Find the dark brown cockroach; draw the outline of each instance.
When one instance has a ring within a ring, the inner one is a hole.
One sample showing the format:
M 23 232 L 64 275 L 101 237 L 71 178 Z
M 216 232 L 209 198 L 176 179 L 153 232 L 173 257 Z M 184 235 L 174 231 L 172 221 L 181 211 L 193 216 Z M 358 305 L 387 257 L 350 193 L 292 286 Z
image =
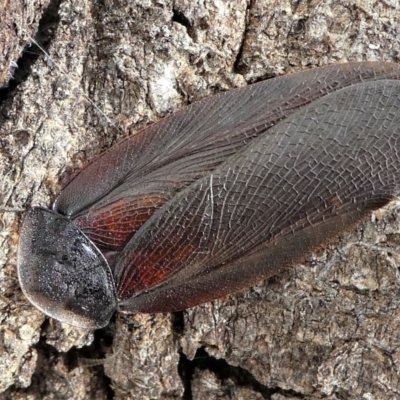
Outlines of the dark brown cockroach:
M 26 214 L 22 227 L 18 253 L 18 268 L 21 287 L 31 302 L 51 317 L 81 327 L 97 328 L 105 326 L 116 309 L 127 313 L 176 311 L 197 305 L 242 289 L 291 265 L 319 245 L 328 241 L 398 195 L 400 184 L 400 66 L 387 63 L 350 63 L 319 68 L 266 81 L 221 94 L 194 104 L 120 142 L 83 169 L 61 192 L 51 210 L 35 207 Z

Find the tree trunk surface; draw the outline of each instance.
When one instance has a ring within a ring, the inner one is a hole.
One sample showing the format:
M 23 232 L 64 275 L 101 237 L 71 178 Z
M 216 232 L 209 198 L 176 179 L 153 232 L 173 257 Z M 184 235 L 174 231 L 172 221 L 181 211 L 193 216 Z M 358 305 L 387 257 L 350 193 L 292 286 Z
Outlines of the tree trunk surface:
M 48 318 L 31 306 L 20 290 L 16 270 L 16 256 L 19 228 L 25 211 L 33 204 L 49 207 L 71 174 L 123 137 L 195 100 L 266 78 L 333 63 L 367 60 L 400 62 L 400 9 L 397 1 L 333 0 L 322 1 L 254 0 L 103 0 L 18 0 L 0 2 L 0 81 L 2 85 L 0 109 L 0 228 L 0 399 L 297 399 L 400 399 L 400 274 L 400 203 L 394 203 L 289 271 L 242 293 L 176 314 L 117 316 L 109 327 L 94 333 L 70 327 Z M 40 42 L 47 56 L 32 43 L 31 37 Z M 106 358 L 96 366 L 95 359 Z

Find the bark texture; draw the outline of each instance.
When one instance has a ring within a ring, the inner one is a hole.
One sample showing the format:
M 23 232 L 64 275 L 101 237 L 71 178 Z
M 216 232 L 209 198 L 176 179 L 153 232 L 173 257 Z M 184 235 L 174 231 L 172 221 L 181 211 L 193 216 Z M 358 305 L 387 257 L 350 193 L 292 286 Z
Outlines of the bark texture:
M 400 295 L 400 216 L 400 204 L 395 203 L 286 273 L 240 294 L 173 315 L 137 315 L 126 319 L 118 315 L 111 326 L 94 334 L 65 326 L 46 318 L 28 303 L 19 289 L 16 271 L 16 251 L 22 211 L 33 205 L 49 206 L 69 175 L 124 136 L 186 104 L 219 91 L 278 75 L 330 63 L 360 60 L 400 61 L 400 9 L 397 1 L 352 0 L 303 1 L 267 0 L 112 0 L 17 1 L 3 0 L 0 4 L 0 82 L 3 86 L 0 102 L 0 207 L 0 398 L 11 399 L 190 399 L 381 399 L 400 398 Z M 40 40 L 50 57 L 32 45 L 29 35 Z M 87 360 L 106 355 L 106 363 L 92 367 Z

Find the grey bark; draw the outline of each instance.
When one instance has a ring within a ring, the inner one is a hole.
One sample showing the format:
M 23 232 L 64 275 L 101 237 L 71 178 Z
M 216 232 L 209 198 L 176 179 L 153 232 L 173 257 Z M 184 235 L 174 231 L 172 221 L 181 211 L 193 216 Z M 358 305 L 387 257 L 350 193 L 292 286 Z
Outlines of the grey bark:
M 207 1 L 171 0 L 104 1 L 74 0 L 57 1 L 49 2 L 14 2 L 3 0 L 0 4 L 1 47 L 0 82 L 10 83 L 9 76 L 15 76 L 14 63 L 21 56 L 21 68 L 29 64 L 30 36 L 50 34 L 48 41 L 50 58 L 42 54 L 15 89 L 6 89 L 0 107 L 1 240 L 0 251 L 0 399 L 107 399 L 178 399 L 185 395 L 197 399 L 338 399 L 400 399 L 399 367 L 400 245 L 400 203 L 394 203 L 351 232 L 341 237 L 286 273 L 245 292 L 173 315 L 138 315 L 125 319 L 118 315 L 112 327 L 95 335 L 63 325 L 48 319 L 27 302 L 19 289 L 16 271 L 18 232 L 23 213 L 16 211 L 34 205 L 49 206 L 69 175 L 122 137 L 188 103 L 223 90 L 273 76 L 331 63 L 359 60 L 400 61 L 400 9 L 397 1 L 336 1 L 211 0 Z M 84 359 L 103 355 L 107 355 L 104 365 L 92 367 Z M 40 15 L 47 12 L 47 17 L 39 24 Z M 115 337 L 111 346 L 106 339 L 111 335 Z

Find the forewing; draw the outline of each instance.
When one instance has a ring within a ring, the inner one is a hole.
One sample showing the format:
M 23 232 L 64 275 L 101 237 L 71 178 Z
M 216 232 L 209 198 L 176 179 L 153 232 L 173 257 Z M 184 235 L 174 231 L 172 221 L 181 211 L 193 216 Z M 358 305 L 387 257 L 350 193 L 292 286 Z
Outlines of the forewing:
M 400 81 L 381 81 L 365 83 L 342 89 L 306 106 L 272 128 L 269 133 L 258 138 L 219 167 L 178 194 L 144 224 L 123 251 L 115 269 L 118 296 L 123 310 L 137 312 L 171 311 L 195 305 L 247 286 L 264 277 L 278 272 L 282 267 L 290 265 L 311 250 L 340 233 L 373 210 L 385 204 L 399 194 L 400 176 L 398 172 L 400 167 L 399 143 L 400 135 Z
M 400 70 L 397 65 L 385 63 L 352 63 L 325 67 L 270 80 L 218 95 L 196 103 L 151 126 L 119 143 L 94 161 L 64 188 L 54 206 L 56 211 L 74 218 L 76 223 L 99 247 L 114 250 L 122 249 L 138 228 L 158 209 L 184 187 L 206 175 L 257 137 L 263 134 L 272 126 L 306 104 L 344 87 L 361 82 L 393 78 L 398 79 Z

